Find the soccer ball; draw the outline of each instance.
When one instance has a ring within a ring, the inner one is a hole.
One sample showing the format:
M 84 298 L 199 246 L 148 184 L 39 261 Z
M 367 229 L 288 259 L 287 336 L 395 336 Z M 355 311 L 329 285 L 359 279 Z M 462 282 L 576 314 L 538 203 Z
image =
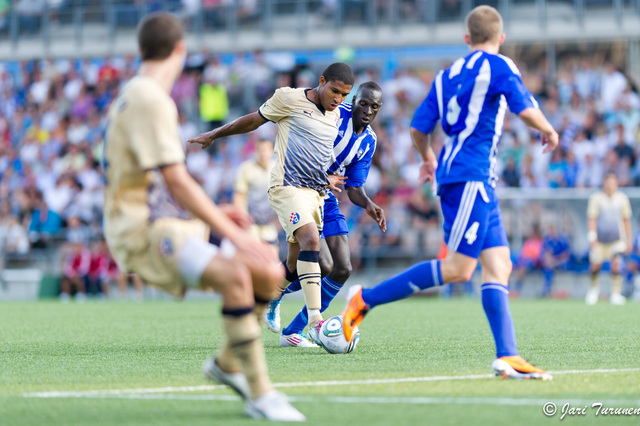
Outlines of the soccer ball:
M 319 335 L 319 339 L 322 347 L 328 352 L 334 354 L 344 354 L 353 351 L 356 347 L 359 341 L 359 332 L 358 327 L 355 327 L 351 342 L 347 342 L 343 332 L 343 315 L 337 315 L 327 319 L 322 325 Z

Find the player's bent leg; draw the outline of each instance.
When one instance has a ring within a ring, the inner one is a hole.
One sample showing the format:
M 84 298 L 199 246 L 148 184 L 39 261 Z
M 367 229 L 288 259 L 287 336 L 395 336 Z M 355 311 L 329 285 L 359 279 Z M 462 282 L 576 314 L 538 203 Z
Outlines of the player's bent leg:
M 508 292 L 508 281 L 512 268 L 509 247 L 501 246 L 482 250 L 479 259 L 482 265 L 482 274 L 483 284 L 481 290 L 482 304 L 492 332 L 496 346 L 496 359 L 492 364 L 492 368 L 495 374 L 504 378 L 517 379 L 530 379 L 551 380 L 552 376 L 540 369 L 530 364 L 518 355 L 513 320 L 510 312 Z
M 611 261 L 612 265 L 611 269 L 612 279 L 612 283 L 610 299 L 610 303 L 613 305 L 624 305 L 626 302 L 626 298 L 622 294 L 622 285 L 623 281 L 622 274 L 622 268 L 623 260 L 621 254 L 616 254 Z
M 327 238 L 320 238 L 320 244 L 319 263 L 321 271 L 321 276 L 324 277 L 328 276 L 334 268 L 334 259 L 331 251 L 327 243 Z

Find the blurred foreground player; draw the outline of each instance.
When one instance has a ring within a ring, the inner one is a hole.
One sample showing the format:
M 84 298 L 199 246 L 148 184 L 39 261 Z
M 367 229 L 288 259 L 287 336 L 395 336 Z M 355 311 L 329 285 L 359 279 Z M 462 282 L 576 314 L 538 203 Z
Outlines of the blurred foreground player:
M 479 260 L 482 266 L 482 303 L 492 331 L 497 351 L 497 358 L 492 365 L 495 374 L 506 378 L 551 380 L 551 375 L 525 361 L 517 352 L 514 326 L 509 308 L 508 283 L 512 267 L 508 243 L 495 190 L 495 168 L 497 146 L 500 140 L 507 106 L 528 125 L 540 131 L 547 153 L 558 145 L 558 135 L 539 109 L 536 101 L 523 84 L 518 70 L 513 61 L 497 53 L 505 37 L 502 31 L 502 18 L 496 9 L 488 6 L 478 6 L 467 15 L 465 41 L 470 47 L 471 53 L 438 74 L 427 97 L 416 111 L 411 128 L 412 137 L 423 161 L 420 167 L 421 182 L 432 181 L 437 176 L 444 222 L 443 226 L 450 253 L 445 260 L 429 260 L 416 265 L 370 289 L 351 287 L 344 317 L 344 332 L 347 340 L 368 311 L 375 306 L 404 298 L 424 289 L 445 284 L 469 281 Z M 439 119 L 447 137 L 438 162 L 430 145 L 430 135 Z
M 104 168 L 107 179 L 105 195 L 105 236 L 110 249 L 122 270 L 127 273 L 136 273 L 148 284 L 164 290 L 177 297 L 182 297 L 188 288 L 211 289 L 221 294 L 223 301 L 223 322 L 227 340 L 218 355 L 205 363 L 204 372 L 208 378 L 228 385 L 245 399 L 245 413 L 251 417 L 280 421 L 301 421 L 306 418 L 288 403 L 284 395 L 274 390 L 268 375 L 256 308 L 273 297 L 282 278 L 281 267 L 267 245 L 252 237 L 235 223 L 250 224 L 246 215 L 233 209 L 223 210 L 217 207 L 189 174 L 185 165 L 185 155 L 178 133 L 178 113 L 169 93 L 184 64 L 186 50 L 181 23 L 175 16 L 164 13 L 149 14 L 140 24 L 137 36 L 142 60 L 137 76 L 130 81 L 109 109 Z

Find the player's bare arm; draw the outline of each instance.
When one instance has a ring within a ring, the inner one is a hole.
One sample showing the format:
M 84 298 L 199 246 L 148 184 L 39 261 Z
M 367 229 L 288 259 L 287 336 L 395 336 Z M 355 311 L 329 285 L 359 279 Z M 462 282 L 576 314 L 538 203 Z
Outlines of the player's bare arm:
M 541 110 L 537 108 L 526 108 L 517 115 L 529 126 L 541 132 L 542 139 L 542 143 L 545 147 L 544 152 L 547 153 L 552 151 L 559 145 L 559 136 L 545 117 Z
M 414 145 L 417 149 L 422 160 L 420 167 L 419 179 L 419 183 L 424 183 L 433 181 L 435 177 L 435 173 L 437 166 L 437 158 L 431 147 L 431 138 L 429 134 L 426 134 L 412 127 L 410 131 Z
M 369 216 L 377 223 L 382 232 L 386 232 L 386 218 L 383 209 L 374 203 L 366 194 L 364 187 L 358 187 L 346 186 L 347 194 L 352 203 L 364 209 Z
M 344 185 L 346 180 L 346 176 L 342 176 L 334 174 L 329 174 L 328 177 L 329 183 L 328 188 L 337 192 L 341 192 L 342 190 L 336 185 Z
M 236 247 L 240 251 L 258 262 L 278 262 L 276 258 L 268 245 L 248 235 L 211 200 L 188 172 L 185 163 L 178 163 L 163 167 L 161 171 L 167 186 L 172 195 L 180 204 L 194 215 L 206 223 L 221 236 L 228 238 Z
M 201 134 L 187 141 L 188 142 L 201 144 L 203 150 L 208 147 L 217 139 L 233 135 L 251 132 L 267 122 L 257 111 L 240 117 L 225 125 L 207 132 Z

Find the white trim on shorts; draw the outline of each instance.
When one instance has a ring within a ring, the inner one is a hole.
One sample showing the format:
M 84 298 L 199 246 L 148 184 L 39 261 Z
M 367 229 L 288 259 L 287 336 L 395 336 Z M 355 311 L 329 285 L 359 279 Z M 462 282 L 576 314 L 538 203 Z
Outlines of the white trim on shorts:
M 236 247 L 227 239 L 222 239 L 220 246 L 215 246 L 200 238 L 190 235 L 182 245 L 177 255 L 177 263 L 179 272 L 183 280 L 187 287 L 199 287 L 201 283 L 201 278 L 204 271 L 213 258 L 219 254 L 224 258 L 229 259 L 235 255 L 236 251 Z

